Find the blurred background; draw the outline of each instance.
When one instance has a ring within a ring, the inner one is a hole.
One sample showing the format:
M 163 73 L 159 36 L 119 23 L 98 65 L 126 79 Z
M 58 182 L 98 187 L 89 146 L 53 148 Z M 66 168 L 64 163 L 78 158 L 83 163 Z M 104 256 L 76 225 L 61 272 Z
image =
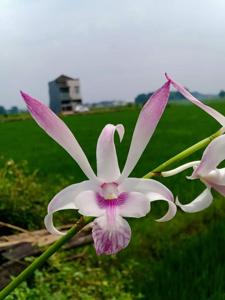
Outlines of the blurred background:
M 0 0 L 0 83 L 0 257 L 0 286 L 2 287 L 41 251 L 48 245 L 43 242 L 43 236 L 50 242 L 43 223 L 48 203 L 57 192 L 68 185 L 85 180 L 85 176 L 67 153 L 44 133 L 29 116 L 19 93 L 20 89 L 26 91 L 49 106 L 60 115 L 73 132 L 87 155 L 92 167 L 96 169 L 95 147 L 100 131 L 107 123 L 124 124 L 126 132 L 122 144 L 116 139 L 117 148 L 121 169 L 125 162 L 135 124 L 140 110 L 151 94 L 165 82 L 165 71 L 182 83 L 198 98 L 225 114 L 225 2 L 221 0 L 178 1 L 148 0 L 103 1 L 15 0 Z M 183 299 L 220 300 L 225 299 L 225 203 L 222 197 L 215 193 L 212 206 L 201 213 L 185 214 L 179 211 L 176 217 L 170 222 L 161 224 L 154 221 L 167 211 L 163 203 L 155 203 L 150 214 L 145 218 L 129 221 L 132 228 L 132 239 L 128 248 L 114 256 L 106 257 L 96 255 L 91 243 L 81 247 L 72 245 L 56 254 L 26 282 L 21 285 L 8 299 L 85 299 L 146 299 L 157 300 Z M 179 93 L 172 91 L 168 106 L 154 135 L 131 176 L 141 177 L 162 162 L 217 130 L 220 126 L 203 112 L 189 104 Z M 191 174 L 190 170 L 174 177 L 161 180 L 183 203 L 192 201 L 205 187 L 198 181 L 189 181 L 184 177 Z M 73 224 L 79 215 L 69 211 L 56 214 L 56 222 L 59 226 Z M 202 158 L 201 150 L 183 162 Z

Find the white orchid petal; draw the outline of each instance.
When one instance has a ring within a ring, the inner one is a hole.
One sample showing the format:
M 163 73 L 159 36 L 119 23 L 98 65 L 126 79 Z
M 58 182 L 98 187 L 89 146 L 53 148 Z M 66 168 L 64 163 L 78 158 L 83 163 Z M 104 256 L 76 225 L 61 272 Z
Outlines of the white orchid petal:
M 127 247 L 130 241 L 131 235 L 131 230 L 129 225 L 127 221 L 115 213 L 113 216 L 102 216 L 95 219 L 93 225 L 92 234 L 97 255 L 103 254 L 108 255 L 115 254 L 121 250 Z
M 166 214 L 162 217 L 156 220 L 158 222 L 165 222 L 169 221 L 175 217 L 177 210 L 177 209 L 176 205 L 172 202 L 171 202 L 168 200 L 164 199 L 164 201 L 167 201 L 168 205 L 168 210 Z
M 35 99 L 29 96 L 28 94 L 21 92 L 22 97 L 26 103 L 28 109 L 32 116 L 39 126 L 71 155 L 83 171 L 86 176 L 91 179 L 96 180 L 96 177 L 89 163 L 87 158 L 79 144 L 75 138 L 72 133 L 63 121 L 54 114 L 47 106 Z
M 216 167 L 216 169 L 208 173 L 208 174 L 204 176 L 204 180 L 206 180 L 206 181 L 211 183 L 212 184 L 221 185 L 225 185 L 225 168 L 217 169 Z
M 79 213 L 85 216 L 89 216 L 98 217 L 104 214 L 105 212 L 105 210 L 101 208 L 98 204 L 97 200 L 97 196 L 96 192 L 92 191 L 85 191 L 80 193 L 79 193 L 74 201 L 74 202 L 76 206 L 79 210 Z
M 120 170 L 119 168 L 116 150 L 114 140 L 114 134 L 116 130 L 119 133 L 120 141 L 122 141 L 124 133 L 124 129 L 123 125 L 120 124 L 115 126 L 111 124 L 107 124 L 103 129 L 99 137 L 97 145 L 97 149 L 96 153 L 97 157 L 97 174 L 99 178 L 104 179 L 104 181 L 109 182 L 114 181 L 119 178 L 120 174 Z
M 213 197 L 209 188 L 206 188 L 199 196 L 190 203 L 188 204 L 181 204 L 177 197 L 176 202 L 176 203 L 184 212 L 193 213 L 198 212 L 207 208 L 208 207 L 209 207 L 213 200 Z
M 223 196 L 225 196 L 225 173 L 225 168 L 221 169 L 217 169 L 213 171 L 212 171 L 202 179 L 207 186 L 214 189 L 215 190 L 220 194 Z
M 135 192 L 129 192 L 126 200 L 122 205 L 118 206 L 118 214 L 124 217 L 132 217 L 137 218 L 144 217 L 150 210 L 150 203 L 145 195 L 141 193 Z
M 173 195 L 169 189 L 164 185 L 161 183 L 157 181 L 152 179 L 134 178 L 128 178 L 123 181 L 119 187 L 121 192 L 139 192 L 145 194 L 145 195 L 151 192 L 154 193 L 161 195 L 162 197 L 171 201 L 175 201 Z
M 225 125 L 225 117 L 220 113 L 211 107 L 207 106 L 207 105 L 200 101 L 196 98 L 179 83 L 175 81 L 167 74 L 166 73 L 166 77 L 171 83 L 178 92 L 179 92 L 187 99 L 210 115 L 215 119 L 224 127 Z
M 45 218 L 44 222 L 47 229 L 50 233 L 55 234 L 66 234 L 59 231 L 54 227 L 53 220 L 53 214 L 58 211 L 69 209 L 78 209 L 75 204 L 75 199 L 78 194 L 85 190 L 92 189 L 96 189 L 96 186 L 90 181 L 85 181 L 80 183 L 69 186 L 64 189 L 57 194 L 50 202 L 48 206 L 48 213 Z
M 97 188 L 95 184 L 91 181 L 87 180 L 80 183 L 71 185 L 67 187 L 62 190 L 57 194 L 54 197 L 50 202 L 48 206 L 48 213 L 54 213 L 55 211 L 72 208 L 73 209 L 77 209 L 77 208 L 74 201 L 78 194 L 86 190 L 95 189 Z
M 211 171 L 215 169 L 225 158 L 225 134 L 214 139 L 207 147 L 204 151 L 201 161 L 201 162 L 192 175 L 196 176 L 198 175 L 203 176 L 207 175 Z
M 153 94 L 144 106 L 141 111 L 134 130 L 128 155 L 122 174 L 122 178 L 127 178 L 134 168 L 141 156 L 154 132 L 157 125 L 163 113 L 165 108 L 168 101 L 170 84 L 170 81 L 168 81 L 158 90 Z
M 169 207 L 167 213 L 161 218 L 156 221 L 161 222 L 168 221 L 171 219 L 175 216 L 176 212 L 176 206 L 174 202 L 174 198 L 173 195 L 169 189 L 161 183 L 157 181 L 150 179 L 129 178 L 124 180 L 124 181 L 120 186 L 121 191 L 133 191 L 142 193 L 146 196 L 150 203 L 151 202 L 161 200 L 167 202 Z
M 44 221 L 45 226 L 48 231 L 49 232 L 54 235 L 63 235 L 67 234 L 64 232 L 60 232 L 62 231 L 57 230 L 53 224 L 53 215 L 51 214 L 49 214 L 45 216 Z
M 223 185 L 211 184 L 211 187 L 217 191 L 217 192 L 223 196 L 225 196 L 225 185 Z
M 156 220 L 158 222 L 165 222 L 170 220 L 176 215 L 177 209 L 177 208 L 174 202 L 173 203 L 173 199 L 169 198 L 169 199 L 165 197 L 162 194 L 158 193 L 150 192 L 146 195 L 150 202 L 159 201 L 159 200 L 166 201 L 168 205 L 168 209 L 166 214 L 162 217 L 161 218 Z
M 164 177 L 168 177 L 173 176 L 191 167 L 197 166 L 200 162 L 201 161 L 192 161 L 194 162 L 190 162 L 182 165 L 174 169 L 167 171 L 161 172 L 161 175 Z

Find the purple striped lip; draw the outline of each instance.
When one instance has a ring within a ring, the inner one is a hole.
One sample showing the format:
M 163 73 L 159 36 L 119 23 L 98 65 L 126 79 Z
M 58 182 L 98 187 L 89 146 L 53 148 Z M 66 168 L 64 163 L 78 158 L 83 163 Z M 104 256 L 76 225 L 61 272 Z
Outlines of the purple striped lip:
M 129 226 L 127 222 L 124 220 L 122 224 L 121 223 L 119 227 L 114 228 L 114 230 L 104 229 L 96 222 L 94 222 L 92 233 L 93 238 L 97 254 L 98 255 L 104 254 L 109 255 L 117 253 L 128 245 L 131 237 L 131 231 Z
M 123 204 L 124 204 L 128 197 L 128 193 L 124 192 L 120 194 L 119 194 L 117 198 L 110 199 L 106 199 L 98 193 L 96 193 L 96 199 L 98 204 L 100 208 L 105 208 L 110 207 L 119 206 Z

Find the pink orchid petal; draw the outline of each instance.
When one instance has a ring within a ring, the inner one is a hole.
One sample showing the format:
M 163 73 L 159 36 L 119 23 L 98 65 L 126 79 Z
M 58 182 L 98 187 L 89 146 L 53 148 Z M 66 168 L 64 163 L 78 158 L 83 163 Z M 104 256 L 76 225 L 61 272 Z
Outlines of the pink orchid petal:
M 165 108 L 168 101 L 170 85 L 170 81 L 168 81 L 158 90 L 153 94 L 144 106 L 141 111 L 135 127 L 127 159 L 121 176 L 127 178 L 134 168 L 141 156 L 154 132 L 157 125 L 163 113 Z
M 104 215 L 105 211 L 105 210 L 101 208 L 98 204 L 97 197 L 97 193 L 93 191 L 84 191 L 77 195 L 77 196 L 74 202 L 76 206 L 79 210 L 79 213 L 85 216 L 89 216 L 98 217 Z
M 178 92 L 179 92 L 187 99 L 210 115 L 215 119 L 224 127 L 225 125 L 225 117 L 220 113 L 214 109 L 208 106 L 196 98 L 179 83 L 175 81 L 167 74 L 166 73 L 166 77 L 171 83 Z
M 103 254 L 108 255 L 115 254 L 121 250 L 127 247 L 130 241 L 131 237 L 131 230 L 129 225 L 127 221 L 114 212 L 107 212 L 112 215 L 107 217 L 107 215 L 99 217 L 95 219 L 92 231 L 92 234 L 97 255 Z
M 26 103 L 28 109 L 34 119 L 42 129 L 46 131 L 48 134 L 50 136 L 70 154 L 78 164 L 88 178 L 96 180 L 96 177 L 89 163 L 87 158 L 79 144 L 75 138 L 72 133 L 62 120 L 55 115 L 48 107 L 37 100 L 31 97 L 27 93 L 21 92 L 22 97 Z
M 200 176 L 204 176 L 206 175 L 216 168 L 225 158 L 225 136 L 223 135 L 214 139 L 207 147 L 204 151 L 201 161 L 199 165 L 195 170 L 192 175 L 193 176 L 195 177 Z
M 190 203 L 188 204 L 181 204 L 177 197 L 176 202 L 176 203 L 184 212 L 193 213 L 201 211 L 205 209 L 210 206 L 213 200 L 213 197 L 209 188 L 206 188 L 197 198 Z
M 132 217 L 137 218 L 144 217 L 150 210 L 150 203 L 147 198 L 146 196 L 141 193 L 135 192 L 131 192 L 127 194 L 128 196 L 126 200 L 122 205 L 118 206 L 118 214 L 124 217 Z
M 75 204 L 75 200 L 78 194 L 85 190 L 89 189 L 93 189 L 96 188 L 92 182 L 90 181 L 83 181 L 83 182 L 69 186 L 64 189 L 57 194 L 56 195 L 50 202 L 48 206 L 48 213 L 45 218 L 44 222 L 46 227 L 49 232 L 53 234 L 57 234 L 61 235 L 66 234 L 59 231 L 54 227 L 53 220 L 53 214 L 58 211 L 69 209 L 78 209 Z
M 110 182 L 114 181 L 119 178 L 120 174 L 120 170 L 119 168 L 116 150 L 114 140 L 114 135 L 116 131 L 118 132 L 121 142 L 124 134 L 124 129 L 123 125 L 120 124 L 115 126 L 111 124 L 107 124 L 103 129 L 99 137 L 97 145 L 97 149 L 96 153 L 97 157 L 97 176 L 102 179 L 106 182 Z
M 152 202 L 160 200 L 165 201 L 168 203 L 168 210 L 166 214 L 161 218 L 155 221 L 162 222 L 163 222 L 171 220 L 176 214 L 177 209 L 175 204 L 173 195 L 169 189 L 161 183 L 157 181 L 150 179 L 128 178 L 124 180 L 120 186 L 121 191 L 125 190 L 128 191 L 133 191 L 137 192 L 142 193 L 146 196 L 149 202 Z

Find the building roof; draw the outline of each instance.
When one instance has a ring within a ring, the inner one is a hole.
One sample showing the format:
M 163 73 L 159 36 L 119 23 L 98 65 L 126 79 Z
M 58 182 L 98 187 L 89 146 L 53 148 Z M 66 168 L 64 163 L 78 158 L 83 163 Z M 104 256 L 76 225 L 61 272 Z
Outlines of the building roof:
M 54 80 L 52 80 L 58 83 L 63 83 L 67 81 L 68 80 L 79 80 L 77 78 L 73 78 L 62 74 L 63 75 L 61 75 Z

